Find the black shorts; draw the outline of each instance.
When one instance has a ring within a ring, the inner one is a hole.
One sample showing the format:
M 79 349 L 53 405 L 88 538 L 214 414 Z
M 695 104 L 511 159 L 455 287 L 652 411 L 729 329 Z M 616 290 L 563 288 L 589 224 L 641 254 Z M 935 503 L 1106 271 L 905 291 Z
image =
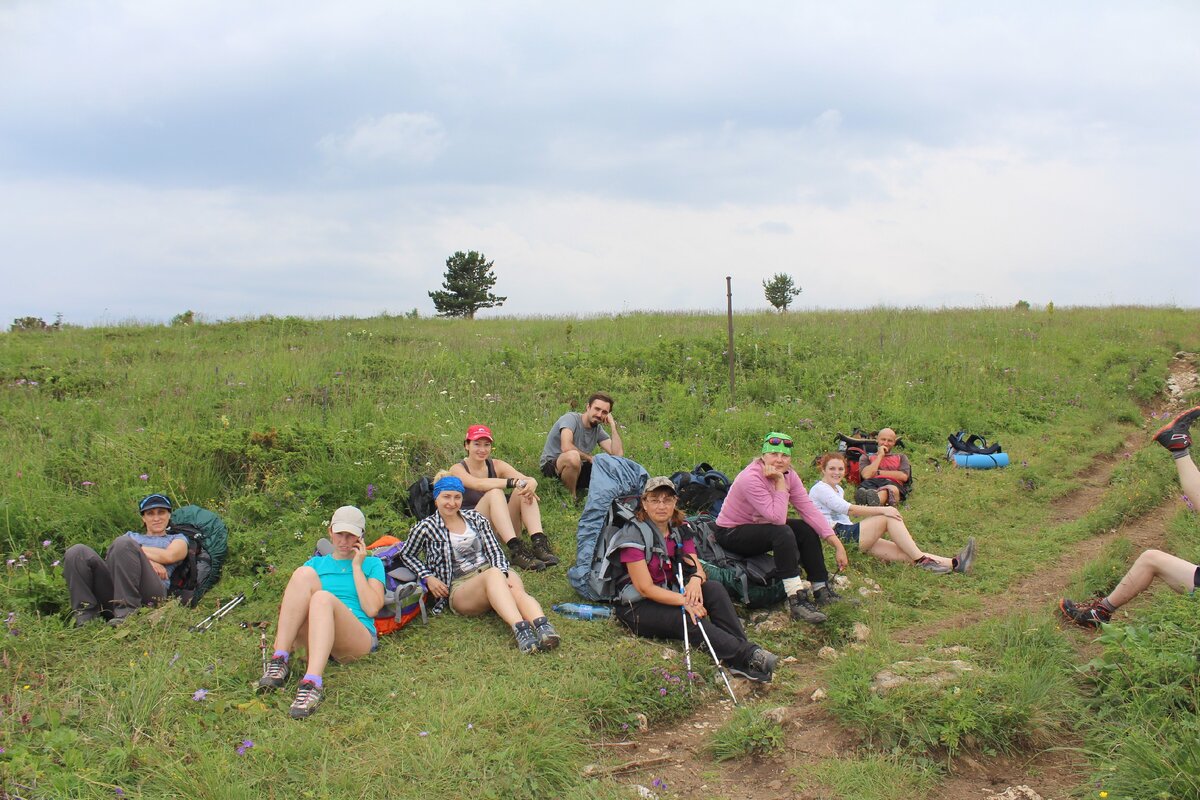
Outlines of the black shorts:
M 592 461 L 584 461 L 581 465 L 581 469 L 576 488 L 578 490 L 587 489 L 590 484 L 590 475 L 592 468 Z M 541 465 L 541 471 L 544 476 L 554 478 L 559 478 L 558 474 L 556 470 L 556 462 L 546 462 Z

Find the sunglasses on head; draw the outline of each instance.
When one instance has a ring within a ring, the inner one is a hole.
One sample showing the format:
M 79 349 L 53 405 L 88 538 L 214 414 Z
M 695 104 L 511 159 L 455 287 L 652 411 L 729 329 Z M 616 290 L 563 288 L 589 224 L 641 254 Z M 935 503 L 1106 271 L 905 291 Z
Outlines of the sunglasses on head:
M 790 448 L 793 447 L 793 440 L 789 438 L 773 437 L 768 437 L 766 440 L 766 444 L 773 446 L 782 446 Z

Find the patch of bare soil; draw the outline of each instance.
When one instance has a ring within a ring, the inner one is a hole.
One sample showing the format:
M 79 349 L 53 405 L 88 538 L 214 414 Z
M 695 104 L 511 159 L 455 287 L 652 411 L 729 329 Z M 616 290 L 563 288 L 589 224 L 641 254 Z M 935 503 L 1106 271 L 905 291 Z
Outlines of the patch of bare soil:
M 783 752 L 768 758 L 745 758 L 718 764 L 707 749 L 713 733 L 727 721 L 734 707 L 727 697 L 680 722 L 652 728 L 620 742 L 596 742 L 596 763 L 590 770 L 597 775 L 612 775 L 630 786 L 635 796 L 672 798 L 713 797 L 746 800 L 822 800 L 827 795 L 798 793 L 792 788 L 808 764 L 854 751 L 859 739 L 826 713 L 821 703 L 810 698 L 819 685 L 813 683 L 782 697 L 773 689 L 734 679 L 735 693 L 758 702 L 768 698 L 777 702 L 786 742 Z M 1068 798 L 1086 774 L 1087 763 L 1071 741 L 1059 748 L 1021 756 L 961 756 L 954 761 L 953 771 L 930 797 L 934 800 L 987 800 L 1008 791 L 1021 798 L 1027 786 L 1045 800 Z M 1118 536 L 1131 539 L 1135 552 L 1163 544 L 1169 519 L 1178 511 L 1178 501 L 1173 498 L 1148 515 L 1118 529 L 1074 545 L 1056 561 L 1026 578 L 1004 595 L 984 598 L 982 607 L 946 620 L 942 627 L 965 627 L 990 616 L 1019 610 L 1038 611 L 1057 599 L 1079 566 L 1096 557 L 1105 544 Z M 1199 385 L 1196 354 L 1180 352 L 1172 362 L 1164 401 L 1143 410 L 1152 422 L 1181 411 L 1186 394 Z M 1102 500 L 1118 458 L 1101 459 L 1099 468 L 1091 471 L 1082 488 L 1057 505 L 1056 525 L 1082 517 Z M 898 632 L 897 641 L 921 644 L 932 632 L 923 627 Z M 1082 656 L 1092 656 L 1092 636 L 1080 630 L 1077 644 Z M 1126 439 L 1126 450 L 1145 446 L 1146 433 L 1138 431 Z M 813 663 L 812 655 L 779 667 L 802 672 Z

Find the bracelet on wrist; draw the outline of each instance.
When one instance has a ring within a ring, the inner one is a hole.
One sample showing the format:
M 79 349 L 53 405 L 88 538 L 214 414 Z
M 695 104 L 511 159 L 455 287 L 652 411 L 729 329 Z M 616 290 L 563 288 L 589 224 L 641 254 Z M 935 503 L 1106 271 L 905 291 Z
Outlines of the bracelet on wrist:
M 509 477 L 506 481 L 506 489 L 510 489 L 514 488 L 515 484 L 515 479 Z

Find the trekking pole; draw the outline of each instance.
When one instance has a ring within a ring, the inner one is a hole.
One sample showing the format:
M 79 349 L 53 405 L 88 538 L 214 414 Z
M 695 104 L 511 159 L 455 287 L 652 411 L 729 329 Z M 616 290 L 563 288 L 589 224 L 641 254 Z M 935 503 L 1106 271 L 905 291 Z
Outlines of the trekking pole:
M 243 591 L 222 606 L 216 611 L 195 625 L 190 628 L 190 632 L 203 632 L 211 629 L 219 619 L 225 616 L 246 599 L 246 593 Z M 252 590 L 258 586 L 257 580 L 250 589 Z
M 264 674 L 266 672 L 267 662 L 266 650 L 267 646 L 266 641 L 265 631 L 260 631 L 260 648 Z
M 716 654 L 708 634 L 700 620 L 696 620 L 696 626 L 700 631 L 705 642 L 734 705 L 737 706 L 738 702 L 725 669 Z M 678 577 L 681 595 L 683 593 L 683 581 L 682 558 L 678 565 Z M 686 645 L 688 610 L 683 606 L 685 638 Z M 690 673 L 690 654 L 688 660 L 688 670 Z

